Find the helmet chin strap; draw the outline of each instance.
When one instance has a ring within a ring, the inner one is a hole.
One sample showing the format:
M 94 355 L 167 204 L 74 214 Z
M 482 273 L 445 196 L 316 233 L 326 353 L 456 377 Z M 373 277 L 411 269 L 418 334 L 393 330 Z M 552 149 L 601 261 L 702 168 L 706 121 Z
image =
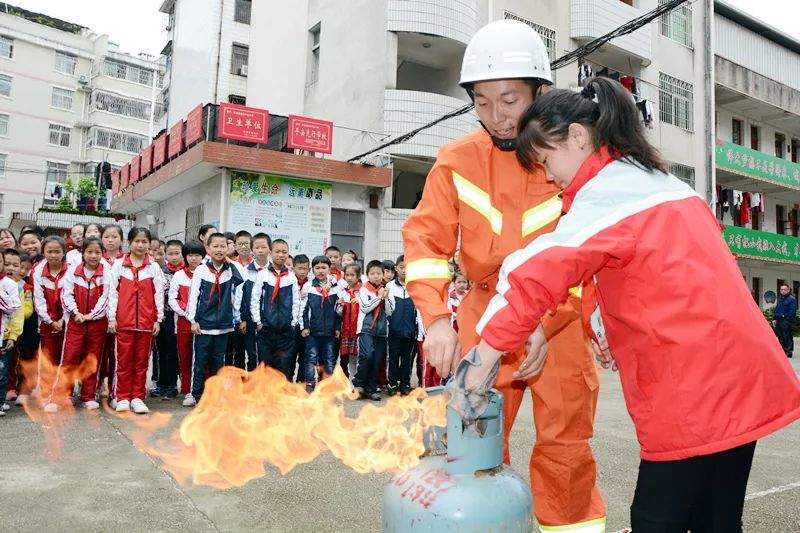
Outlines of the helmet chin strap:
M 485 125 L 480 121 L 479 121 L 481 125 L 484 129 L 489 135 L 494 145 L 500 150 L 506 152 L 515 151 L 517 147 L 517 139 L 516 137 L 509 139 L 502 139 L 497 137 L 493 135 Z

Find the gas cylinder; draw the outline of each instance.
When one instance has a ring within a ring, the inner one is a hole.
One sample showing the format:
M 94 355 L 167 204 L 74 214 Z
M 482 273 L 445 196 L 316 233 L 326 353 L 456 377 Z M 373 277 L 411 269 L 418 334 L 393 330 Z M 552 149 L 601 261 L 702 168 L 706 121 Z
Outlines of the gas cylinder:
M 466 424 L 456 410 L 447 407 L 447 427 L 439 429 L 425 440 L 427 452 L 416 467 L 398 474 L 385 486 L 383 497 L 383 530 L 388 533 L 431 531 L 436 532 L 453 531 L 464 532 L 529 532 L 533 530 L 531 493 L 527 484 L 517 473 L 503 463 L 503 442 L 502 395 L 492 389 L 489 399 L 489 405 L 483 416 L 472 424 Z M 440 387 L 428 394 L 441 394 Z

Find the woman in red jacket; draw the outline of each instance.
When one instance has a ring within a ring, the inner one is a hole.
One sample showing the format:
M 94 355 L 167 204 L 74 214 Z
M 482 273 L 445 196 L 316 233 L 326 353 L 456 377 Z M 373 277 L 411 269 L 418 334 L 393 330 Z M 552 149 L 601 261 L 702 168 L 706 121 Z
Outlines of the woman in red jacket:
M 667 172 L 665 164 L 646 138 L 630 94 L 611 79 L 595 78 L 580 92 L 555 90 L 538 98 L 521 120 L 518 155 L 523 166 L 544 165 L 551 179 L 563 188 L 563 215 L 554 232 L 543 236 L 505 259 L 494 298 L 477 327 L 482 339 L 477 352 L 482 363 L 468 370 L 467 390 L 484 378 L 502 352 L 516 348 L 534 332 L 531 349 L 515 377 L 525 380 L 537 374 L 543 365 L 547 346 L 539 320 L 567 297 L 569 288 L 594 281 L 599 307 L 592 322 L 609 345 L 618 366 L 626 403 L 636 429 L 642 458 L 631 514 L 633 531 L 740 531 L 744 497 L 756 441 L 800 418 L 800 382 L 744 282 L 740 270 L 720 234 L 718 223 L 705 201 L 694 190 Z
M 51 411 L 57 411 L 59 402 L 69 398 L 74 384 L 73 379 L 82 381 L 80 399 L 86 409 L 93 410 L 98 409 L 99 405 L 95 397 L 97 382 L 97 365 L 103 351 L 108 324 L 106 317 L 107 303 L 107 294 L 105 290 L 105 269 L 101 260 L 103 252 L 102 244 L 99 238 L 89 237 L 82 243 L 82 262 L 67 273 L 62 283 L 61 299 L 66 321 L 62 357 L 54 389 L 54 397 L 45 409 Z M 82 363 L 87 360 L 93 360 L 89 368 L 81 368 Z
M 145 403 L 147 373 L 152 342 L 159 330 L 159 324 L 163 318 L 164 294 L 163 274 L 161 268 L 148 254 L 151 238 L 150 232 L 146 228 L 134 227 L 128 232 L 129 252 L 120 260 L 115 261 L 108 277 L 108 331 L 115 334 L 116 350 L 115 374 L 112 394 L 116 412 L 132 410 L 139 415 L 150 411 Z
M 39 397 L 45 405 L 49 404 L 57 368 L 61 360 L 64 328 L 63 310 L 60 297 L 62 281 L 67 271 L 67 264 L 65 260 L 66 246 L 64 239 L 58 236 L 51 236 L 44 239 L 42 247 L 44 258 L 34 269 L 33 277 L 35 309 L 39 318 L 40 345 L 38 381 L 37 385 Z

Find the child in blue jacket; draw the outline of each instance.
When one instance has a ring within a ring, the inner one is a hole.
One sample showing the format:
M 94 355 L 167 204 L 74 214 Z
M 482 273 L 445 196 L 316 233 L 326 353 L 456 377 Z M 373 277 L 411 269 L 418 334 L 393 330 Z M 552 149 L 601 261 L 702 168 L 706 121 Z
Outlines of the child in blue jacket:
M 301 334 L 306 344 L 305 370 L 306 390 L 312 392 L 316 384 L 316 366 L 319 360 L 323 365 L 325 377 L 329 376 L 333 373 L 336 357 L 334 350 L 335 339 L 339 338 L 340 330 L 340 322 L 339 315 L 342 309 L 337 304 L 339 297 L 340 287 L 330 279 L 331 260 L 324 256 L 317 256 L 312 261 L 312 270 L 314 274 L 314 279 L 303 287 L 301 295 L 302 306 Z
M 386 352 L 388 331 L 388 316 L 392 316 L 393 308 L 393 302 L 389 298 L 389 292 L 383 285 L 383 265 L 380 261 L 375 260 L 368 262 L 367 269 L 368 281 L 363 284 L 358 294 L 359 303 L 358 340 L 359 360 L 354 384 L 362 399 L 380 400 L 377 390 L 377 386 L 379 363 L 383 358 Z

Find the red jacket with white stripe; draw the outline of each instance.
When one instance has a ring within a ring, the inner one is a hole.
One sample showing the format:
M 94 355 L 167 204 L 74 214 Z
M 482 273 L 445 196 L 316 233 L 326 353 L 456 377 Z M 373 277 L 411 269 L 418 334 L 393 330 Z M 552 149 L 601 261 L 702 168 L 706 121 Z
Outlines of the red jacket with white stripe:
M 164 291 L 163 273 L 160 266 L 151 259 L 149 255 L 145 255 L 141 266 L 134 268 L 129 254 L 125 254 L 122 258 L 115 261 L 109 273 L 108 280 L 108 316 L 109 322 L 115 322 L 117 330 L 151 331 L 155 323 L 163 321 Z
M 107 324 L 106 316 L 108 299 L 106 289 L 105 268 L 101 262 L 91 276 L 87 271 L 83 263 L 68 271 L 62 282 L 61 302 L 69 321 L 68 328 L 84 328 L 88 334 L 106 334 Z M 90 320 L 81 324 L 75 323 L 74 318 L 76 313 L 90 316 Z
M 186 317 L 193 274 L 194 273 L 185 267 L 173 275 L 171 280 L 168 295 L 168 303 L 170 307 L 174 312 L 175 320 L 175 331 L 187 332 L 191 332 L 191 324 Z
M 62 281 L 67 272 L 68 266 L 66 260 L 62 262 L 61 270 L 54 276 L 50 271 L 47 261 L 43 260 L 35 267 L 33 275 L 34 295 L 34 304 L 39 320 L 39 333 L 43 336 L 50 336 L 54 335 L 51 324 L 63 319 L 63 311 L 61 301 L 61 293 Z M 54 334 L 61 335 L 62 331 Z
M 546 311 L 566 299 L 569 287 L 595 279 L 599 308 L 609 346 L 616 360 L 628 409 L 635 425 L 643 459 L 658 461 L 674 460 L 718 452 L 754 441 L 800 418 L 800 382 L 752 296 L 732 255 L 721 236 L 718 223 L 703 199 L 677 178 L 658 172 L 648 172 L 630 163 L 611 160 L 605 148 L 586 160 L 563 195 L 565 213 L 553 233 L 542 236 L 504 261 L 496 295 L 477 327 L 483 338 L 497 350 L 513 350 L 525 341 Z

